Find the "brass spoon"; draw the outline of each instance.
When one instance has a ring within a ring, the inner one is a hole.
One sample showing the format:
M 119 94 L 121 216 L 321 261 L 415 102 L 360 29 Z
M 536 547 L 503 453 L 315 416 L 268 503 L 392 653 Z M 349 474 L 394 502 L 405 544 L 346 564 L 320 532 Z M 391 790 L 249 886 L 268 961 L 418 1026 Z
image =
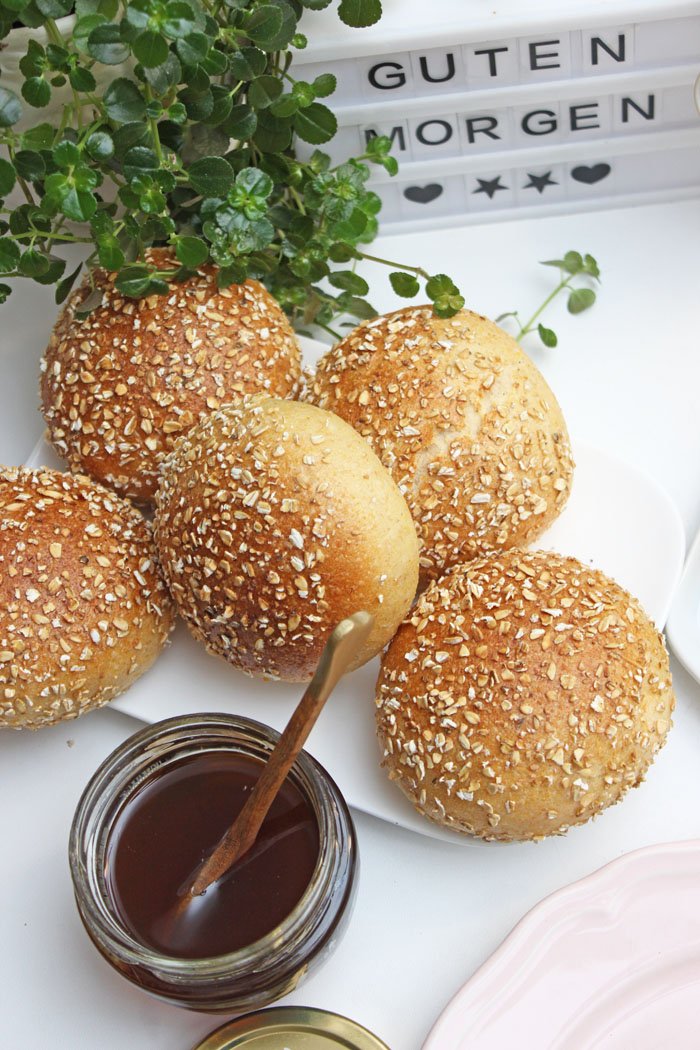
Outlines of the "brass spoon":
M 237 862 L 252 847 L 270 807 L 303 746 L 327 699 L 366 641 L 374 622 L 370 613 L 361 611 L 345 619 L 338 624 L 328 639 L 313 677 L 267 761 L 244 806 L 212 852 L 196 870 L 192 883 L 180 904 L 202 894 Z

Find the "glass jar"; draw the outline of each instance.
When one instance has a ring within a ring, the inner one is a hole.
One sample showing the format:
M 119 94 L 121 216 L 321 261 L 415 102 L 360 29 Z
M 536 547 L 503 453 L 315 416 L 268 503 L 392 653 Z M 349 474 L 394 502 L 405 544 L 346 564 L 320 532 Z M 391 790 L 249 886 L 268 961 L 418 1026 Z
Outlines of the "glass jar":
M 193 1010 L 242 1012 L 263 1007 L 295 989 L 305 976 L 330 954 L 341 937 L 351 912 L 359 863 L 355 830 L 348 807 L 332 778 L 310 755 L 302 751 L 289 775 L 308 802 L 318 822 L 319 854 L 309 885 L 287 918 L 262 938 L 231 953 L 210 958 L 184 959 L 165 955 L 140 942 L 123 923 L 109 891 L 105 876 L 106 851 L 117 818 L 144 782 L 186 757 L 209 751 L 233 751 L 264 762 L 280 736 L 274 729 L 247 718 L 221 714 L 205 714 L 168 719 L 151 725 L 129 738 L 105 760 L 88 784 L 78 804 L 70 833 L 69 860 L 77 906 L 86 931 L 102 955 L 127 979 L 161 999 Z

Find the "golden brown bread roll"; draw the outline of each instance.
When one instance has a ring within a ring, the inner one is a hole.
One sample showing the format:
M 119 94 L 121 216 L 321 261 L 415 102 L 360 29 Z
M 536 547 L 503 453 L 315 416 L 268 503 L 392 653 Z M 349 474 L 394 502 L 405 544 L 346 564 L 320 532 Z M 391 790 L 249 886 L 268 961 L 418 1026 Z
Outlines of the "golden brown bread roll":
M 377 725 L 385 768 L 420 812 L 438 823 L 488 839 L 525 840 L 563 832 L 618 801 L 628 788 L 639 784 L 668 733 L 674 703 L 668 659 L 663 640 L 635 598 L 601 572 L 559 554 L 510 550 L 451 570 L 424 592 L 385 653 L 377 687 Z
M 363 608 L 375 617 L 374 627 L 356 666 L 373 657 L 389 640 L 412 603 L 418 580 L 418 542 L 408 508 L 391 478 L 366 443 L 336 415 L 293 401 L 255 399 L 241 406 L 225 406 L 182 438 L 164 463 L 156 503 L 155 534 L 163 569 L 179 609 L 194 634 L 212 650 L 248 674 L 297 681 L 310 678 L 329 634 L 341 619 Z
M 567 431 L 558 403 L 538 369 L 509 335 L 487 319 L 464 309 L 449 320 L 434 317 L 431 307 L 408 307 L 359 325 L 322 358 L 304 399 L 340 415 L 368 440 L 406 497 L 421 538 L 421 583 L 440 574 L 445 568 L 501 548 L 530 543 L 560 514 L 570 491 L 573 463 Z
M 188 430 L 200 416 L 257 391 L 284 398 L 293 392 L 302 366 L 299 346 L 284 312 L 261 284 L 252 280 L 223 289 L 217 287 L 215 266 L 203 265 L 195 275 L 183 282 L 172 282 L 170 294 L 137 300 L 124 297 L 114 286 L 114 274 L 97 269 L 93 279 L 103 292 L 102 304 L 81 321 L 75 311 L 92 290 L 87 280 L 70 298 L 56 324 L 42 364 L 41 398 L 50 442 L 74 471 L 83 471 L 129 498 L 148 504 L 154 496 L 160 461 L 179 435 Z M 148 261 L 174 272 L 179 266 L 166 249 L 149 249 Z
M 0 728 L 35 728 L 79 715 L 112 699 L 129 687 L 155 660 L 173 624 L 173 607 L 159 573 L 149 526 L 130 504 L 86 478 L 43 468 L 33 470 L 12 467 L 0 469 Z

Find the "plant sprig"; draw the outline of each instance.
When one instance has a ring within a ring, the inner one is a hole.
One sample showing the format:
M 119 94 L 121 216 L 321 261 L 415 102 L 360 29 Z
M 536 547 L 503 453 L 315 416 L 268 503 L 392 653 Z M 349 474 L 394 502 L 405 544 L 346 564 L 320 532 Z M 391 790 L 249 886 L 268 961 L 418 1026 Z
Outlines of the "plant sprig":
M 592 281 L 600 282 L 600 271 L 596 259 L 590 254 L 583 255 L 576 251 L 568 251 L 562 259 L 542 261 L 542 265 L 555 267 L 559 270 L 561 279 L 553 290 L 525 323 L 521 322 L 517 310 L 500 315 L 496 320 L 497 324 L 508 318 L 513 318 L 520 327 L 515 334 L 516 341 L 520 341 L 527 335 L 536 330 L 543 344 L 547 347 L 557 347 L 558 337 L 552 329 L 543 325 L 538 320 L 549 305 L 564 291 L 568 291 L 567 308 L 571 314 L 579 314 L 593 306 L 596 300 L 596 292 L 589 284 L 574 286 L 573 282 L 576 277 L 588 278 Z
M 367 283 L 354 269 L 365 258 L 389 266 L 392 285 L 397 294 L 412 298 L 423 288 L 440 316 L 452 316 L 465 302 L 451 278 L 367 254 L 363 248 L 376 237 L 381 200 L 368 184 L 373 164 L 394 175 L 399 168 L 387 137 L 372 138 L 361 155 L 335 166 L 319 148 L 336 134 L 337 118 L 324 102 L 336 89 L 336 77 L 329 71 L 306 81 L 293 75 L 293 56 L 308 44 L 298 25 L 304 8 L 323 10 L 331 0 L 0 0 L 0 35 L 6 35 L 14 23 L 46 29 L 47 44 L 32 38 L 20 63 L 22 99 L 0 84 L 0 141 L 8 153 L 0 162 L 0 273 L 56 286 L 57 303 L 68 295 L 81 267 L 67 274 L 60 246 L 77 243 L 87 246 L 87 269 L 99 265 L 116 272 L 116 286 L 128 297 L 165 293 L 169 281 L 184 279 L 206 261 L 216 264 L 221 287 L 253 277 L 263 280 L 295 323 L 328 328 L 340 314 L 359 319 L 374 316 Z M 372 25 L 381 15 L 380 0 L 341 0 L 337 14 L 350 26 Z M 145 258 L 150 245 L 169 245 L 176 261 L 172 268 L 160 271 Z M 60 92 L 60 117 L 52 123 L 42 111 L 52 100 Z M 55 19 L 74 11 L 77 18 L 71 31 L 63 36 Z M 15 130 L 22 114 L 36 112 L 36 122 L 26 131 Z M 12 207 L 6 197 L 17 187 L 23 199 Z M 296 149 L 299 140 L 315 148 L 304 156 Z M 9 286 L 0 284 L 0 302 L 9 295 Z M 114 73 L 103 88 L 105 68 Z M 96 305 L 88 296 L 83 309 Z

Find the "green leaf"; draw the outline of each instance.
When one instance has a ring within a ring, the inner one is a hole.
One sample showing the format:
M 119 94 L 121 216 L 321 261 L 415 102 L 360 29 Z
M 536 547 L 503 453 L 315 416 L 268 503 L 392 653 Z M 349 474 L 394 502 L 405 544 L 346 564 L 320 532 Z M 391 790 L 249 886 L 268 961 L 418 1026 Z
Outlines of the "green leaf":
M 281 95 L 283 88 L 282 82 L 278 77 L 267 75 L 258 78 L 251 83 L 248 90 L 247 96 L 249 104 L 256 110 L 267 108 Z
M 21 92 L 23 97 L 28 104 L 36 108 L 42 108 L 46 106 L 51 98 L 51 89 L 49 83 L 41 77 L 31 77 L 22 83 Z
M 600 280 L 600 271 L 596 260 L 591 254 L 586 254 L 584 260 L 584 271 L 596 279 Z
M 19 60 L 19 67 L 21 72 L 25 78 L 37 76 L 41 76 L 47 66 L 46 51 L 36 40 L 30 39 L 27 46 L 27 53 Z
M 262 4 L 251 13 L 244 24 L 244 30 L 247 36 L 256 43 L 264 45 L 273 40 L 283 27 L 283 17 L 279 8 L 270 4 Z
M 119 271 L 124 264 L 125 260 L 124 253 L 118 242 L 117 238 L 112 235 L 107 234 L 100 236 L 97 240 L 98 258 L 101 266 L 110 271 Z
M 11 287 L 1 282 L 0 287 L 0 304 L 5 303 L 9 297 L 12 291 Z
M 363 296 L 368 293 L 369 287 L 366 281 L 361 277 L 351 271 L 335 271 L 330 274 L 328 280 L 332 286 L 351 293 L 353 295 Z
M 381 0 L 341 0 L 338 13 L 342 21 L 349 26 L 357 28 L 367 27 L 376 23 L 380 20 L 382 13 Z
M 292 133 L 289 121 L 272 115 L 269 110 L 262 110 L 257 113 L 257 127 L 251 138 L 254 143 L 263 153 L 279 153 L 288 148 L 291 143 Z
M 270 112 L 275 116 L 282 118 L 290 117 L 294 115 L 300 107 L 298 102 L 293 95 L 288 93 L 280 96 L 270 107 Z
M 102 64 L 111 65 L 119 65 L 128 59 L 130 52 L 128 44 L 122 38 L 119 26 L 113 23 L 103 23 L 95 26 L 88 36 L 86 46 L 87 53 Z M 130 83 L 126 78 L 122 78 L 124 83 Z
M 141 120 L 145 114 L 146 107 L 145 100 L 134 83 L 126 78 L 118 78 L 110 83 L 105 92 L 103 99 L 108 117 L 117 123 L 123 124 Z
M 64 302 L 71 290 L 82 267 L 82 262 L 69 274 L 57 283 L 55 295 L 55 302 L 59 305 Z
M 267 60 L 265 53 L 260 49 L 253 47 L 244 47 L 239 51 L 231 56 L 229 67 L 231 73 L 234 78 L 245 82 L 251 81 L 262 74 L 266 68 Z
M 390 273 L 389 277 L 391 285 L 396 294 L 402 297 L 409 298 L 413 298 L 419 293 L 420 287 L 418 280 L 414 275 L 408 273 L 395 271 Z
M 92 73 L 87 69 L 83 67 L 77 67 L 69 71 L 69 83 L 74 90 L 82 92 L 90 92 L 95 90 L 96 86 L 96 81 Z
M 90 191 L 77 185 L 72 176 L 59 172 L 48 176 L 45 180 L 46 198 L 60 209 L 66 217 L 79 221 L 85 221 L 93 215 L 96 209 L 96 199 Z
M 140 34 L 132 43 L 132 51 L 140 63 L 146 68 L 158 67 L 166 61 L 169 51 L 168 45 L 164 37 L 154 31 L 149 30 Z
M 137 176 L 151 173 L 158 170 L 159 166 L 159 161 L 154 151 L 144 146 L 135 146 L 128 150 L 124 156 L 122 163 L 123 170 L 130 182 Z
M 113 139 L 114 145 L 117 156 L 123 155 L 131 146 L 143 144 L 150 139 L 149 127 L 146 123 L 139 121 L 129 121 L 118 128 L 113 132 Z
M 572 314 L 578 314 L 590 308 L 594 303 L 596 299 L 596 294 L 594 290 L 587 288 L 579 288 L 572 291 L 568 298 L 567 307 L 568 311 Z
M 190 33 L 183 38 L 177 40 L 176 47 L 177 52 L 180 58 L 185 65 L 196 65 L 204 60 L 209 50 L 210 42 L 208 37 L 202 33 Z
M 150 271 L 144 264 L 136 264 L 123 268 L 115 280 L 115 287 L 123 293 L 131 297 L 139 297 L 146 294 L 149 289 L 151 281 Z
M 538 333 L 542 342 L 546 347 L 553 348 L 557 346 L 558 340 L 556 333 L 552 329 L 548 328 L 541 324 L 538 324 Z
M 266 199 L 271 194 L 273 187 L 273 182 L 270 176 L 256 168 L 251 167 L 240 170 L 235 180 L 236 187 L 242 189 L 251 196 Z
M 442 274 L 438 274 L 430 277 L 425 286 L 426 293 L 432 301 L 441 296 L 450 295 L 458 291 L 453 281 L 448 275 Z
M 143 68 L 143 74 L 146 81 L 151 87 L 154 93 L 159 96 L 166 95 L 170 89 L 175 87 L 182 81 L 182 67 L 178 57 L 170 50 L 164 63 L 152 68 Z
M 180 235 L 175 242 L 175 250 L 177 259 L 186 267 L 193 269 L 205 262 L 209 254 L 209 250 L 205 241 L 199 237 Z
M 15 185 L 16 179 L 15 170 L 10 162 L 4 159 L 0 158 L 0 197 L 5 197 L 11 192 Z
M 330 96 L 336 90 L 337 80 L 333 74 L 329 73 L 324 73 L 315 78 L 312 84 L 314 93 L 317 98 Z
M 194 32 L 204 28 L 205 22 L 202 12 L 193 4 L 187 3 L 182 0 L 172 0 L 165 6 L 165 17 L 162 23 L 163 32 L 172 39 L 181 39 Z
M 22 133 L 21 138 L 22 147 L 32 150 L 50 149 L 53 143 L 55 131 L 51 124 L 44 122 L 33 127 Z
M 224 129 L 231 138 L 241 141 L 246 141 L 255 133 L 258 121 L 255 112 L 250 109 L 247 105 L 241 104 L 233 106 L 224 125 Z
M 14 159 L 15 169 L 18 175 L 26 181 L 32 182 L 39 181 L 43 178 L 46 172 L 46 165 L 43 157 L 38 151 L 32 150 L 20 150 L 15 155 Z
M 94 160 L 101 161 L 109 159 L 114 153 L 114 142 L 111 136 L 107 132 L 98 130 L 91 133 L 88 137 L 85 143 L 85 147 L 86 151 Z
M 35 0 L 36 6 L 41 13 L 47 18 L 52 19 L 59 19 L 71 13 L 73 6 L 72 0 Z
M 91 32 L 98 26 L 108 22 L 104 15 L 95 13 L 78 19 L 75 24 L 73 30 L 73 42 L 77 50 L 83 53 L 88 53 L 87 45 Z
M 329 247 L 328 254 L 331 261 L 338 263 L 345 263 L 357 257 L 357 252 L 351 245 L 341 242 L 336 242 Z
M 364 299 L 356 297 L 339 297 L 339 304 L 342 310 L 362 320 L 368 320 L 377 316 L 377 311 L 369 302 Z
M 52 151 L 52 158 L 57 167 L 63 169 L 67 169 L 80 163 L 81 159 L 81 154 L 79 148 L 71 141 L 67 139 L 63 139 Z
M 188 176 L 190 183 L 196 192 L 206 197 L 225 197 L 234 182 L 234 173 L 229 163 L 221 157 L 210 156 L 199 159 L 192 164 L 188 172 Z
M 0 238 L 0 273 L 9 273 L 16 270 L 20 256 L 20 250 L 16 242 L 6 237 Z
M 18 269 L 21 274 L 26 277 L 35 277 L 45 275 L 49 269 L 50 261 L 47 255 L 40 251 L 35 249 L 30 248 L 23 252 L 18 265 Z
M 570 251 L 565 254 L 563 261 L 564 270 L 565 269 L 572 274 L 577 274 L 582 270 L 584 265 L 582 256 L 577 251 Z
M 298 136 L 305 141 L 312 144 L 321 144 L 330 140 L 335 134 L 337 130 L 337 120 L 334 114 L 325 106 L 319 103 L 314 103 L 297 113 L 294 119 L 294 129 Z

